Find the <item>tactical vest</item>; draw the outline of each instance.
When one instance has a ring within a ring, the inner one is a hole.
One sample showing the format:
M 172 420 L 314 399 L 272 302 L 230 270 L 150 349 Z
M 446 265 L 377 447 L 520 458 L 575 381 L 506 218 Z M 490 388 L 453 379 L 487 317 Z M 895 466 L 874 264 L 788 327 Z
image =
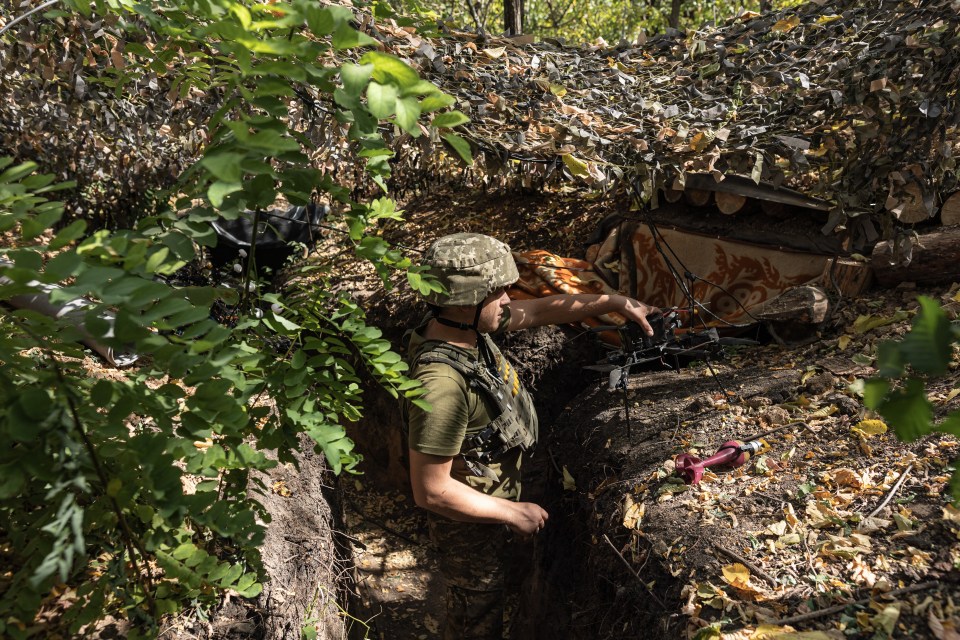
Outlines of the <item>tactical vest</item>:
M 492 403 L 496 416 L 491 422 L 478 432 L 466 438 L 461 449 L 461 454 L 473 475 L 491 476 L 492 472 L 486 465 L 517 446 L 524 451 L 532 451 L 538 439 L 538 420 L 531 396 L 521 383 L 516 372 L 487 335 L 482 334 L 481 338 L 486 341 L 489 351 L 497 358 L 498 376 L 480 361 L 445 343 L 438 343 L 425 350 L 414 354 L 410 361 L 411 377 L 416 377 L 416 369 L 420 364 L 441 363 L 449 365 L 460 373 L 472 388 L 484 394 Z

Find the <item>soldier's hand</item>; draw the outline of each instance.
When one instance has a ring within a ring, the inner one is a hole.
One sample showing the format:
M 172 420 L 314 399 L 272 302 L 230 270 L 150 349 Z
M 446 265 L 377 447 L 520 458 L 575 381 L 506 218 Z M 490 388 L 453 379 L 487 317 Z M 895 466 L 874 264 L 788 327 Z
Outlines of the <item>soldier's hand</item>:
M 654 332 L 646 318 L 646 316 L 654 312 L 658 311 L 658 308 L 628 297 L 623 297 L 623 309 L 621 313 L 629 319 L 639 324 L 647 335 L 652 336 Z
M 512 520 L 508 525 L 513 532 L 524 537 L 529 537 L 539 532 L 544 526 L 549 517 L 548 513 L 541 507 L 535 503 L 523 502 L 514 503 L 514 516 Z

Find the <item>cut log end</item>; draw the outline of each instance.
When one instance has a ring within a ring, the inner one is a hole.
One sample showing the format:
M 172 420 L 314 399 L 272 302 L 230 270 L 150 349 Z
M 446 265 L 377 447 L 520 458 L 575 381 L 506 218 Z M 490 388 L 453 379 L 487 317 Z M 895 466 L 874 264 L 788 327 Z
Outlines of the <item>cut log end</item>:
M 951 196 L 947 197 L 941 209 L 941 223 L 946 226 L 960 225 L 960 192 L 954 192 Z
M 700 207 L 708 205 L 711 199 L 712 192 L 698 189 L 686 188 L 683 193 L 685 200 L 691 205 Z
M 683 196 L 683 191 L 671 188 L 666 188 L 663 192 L 664 198 L 666 202 L 673 203 L 678 202 Z
M 724 192 L 717 192 L 715 195 L 715 201 L 718 209 L 723 213 L 729 215 L 733 214 L 743 209 L 747 201 L 746 197 L 740 194 Z

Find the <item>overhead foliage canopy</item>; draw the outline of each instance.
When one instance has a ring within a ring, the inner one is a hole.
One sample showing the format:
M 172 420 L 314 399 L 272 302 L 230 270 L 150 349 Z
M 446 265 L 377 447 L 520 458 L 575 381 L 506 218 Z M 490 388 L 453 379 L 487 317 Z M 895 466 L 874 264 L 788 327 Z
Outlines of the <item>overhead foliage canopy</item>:
M 760 16 L 744 16 L 717 30 L 665 34 L 636 47 L 567 47 L 549 41 L 519 47 L 507 39 L 485 39 L 469 32 L 448 32 L 441 38 L 427 38 L 409 29 L 380 24 L 378 37 L 389 51 L 412 62 L 427 77 L 457 98 L 459 108 L 473 120 L 465 129 L 478 158 L 476 171 L 487 179 L 539 184 L 565 174 L 607 188 L 620 181 L 637 181 L 645 198 L 654 197 L 657 186 L 682 186 L 685 172 L 747 175 L 758 181 L 790 186 L 835 203 L 834 225 L 843 222 L 843 215 L 896 208 L 913 183 L 932 216 L 940 193 L 956 189 L 960 143 L 957 87 L 960 82 L 960 23 L 955 0 L 858 2 L 854 0 L 815 1 L 798 8 Z M 400 153 L 407 161 L 418 162 L 421 153 Z M 428 150 L 430 140 L 421 140 L 418 151 Z

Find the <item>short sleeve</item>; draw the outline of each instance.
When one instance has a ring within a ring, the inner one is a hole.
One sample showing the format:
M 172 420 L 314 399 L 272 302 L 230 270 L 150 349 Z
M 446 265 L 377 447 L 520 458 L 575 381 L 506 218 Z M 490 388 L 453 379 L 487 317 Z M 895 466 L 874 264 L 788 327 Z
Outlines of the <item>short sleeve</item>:
M 459 455 L 469 421 L 469 410 L 466 395 L 466 383 L 460 375 L 445 364 L 421 372 L 417 377 L 427 390 L 423 397 L 432 407 L 432 411 L 427 411 L 415 405 L 410 405 L 408 422 L 409 426 L 408 444 L 411 449 L 426 454 L 442 456 L 454 456 Z

